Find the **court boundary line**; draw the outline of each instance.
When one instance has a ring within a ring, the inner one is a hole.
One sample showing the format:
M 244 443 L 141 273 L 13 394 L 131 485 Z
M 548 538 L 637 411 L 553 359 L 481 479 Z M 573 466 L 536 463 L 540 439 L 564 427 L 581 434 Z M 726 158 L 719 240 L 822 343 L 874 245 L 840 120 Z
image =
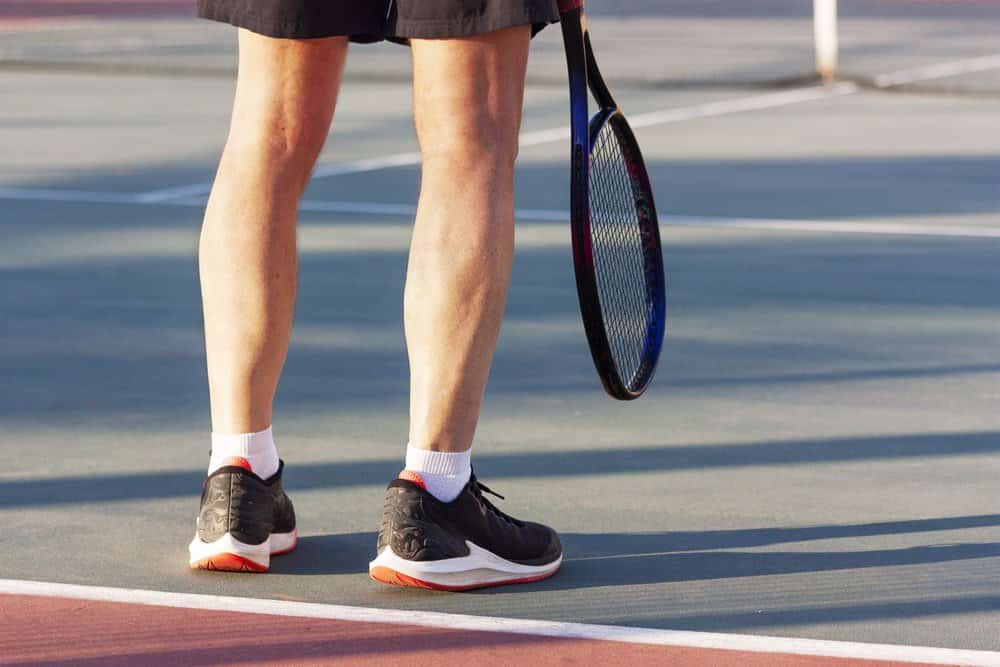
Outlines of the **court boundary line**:
M 1000 53 L 916 67 L 883 74 L 875 76 L 872 80 L 873 85 L 879 89 L 889 89 L 909 84 L 949 77 L 992 70 L 1000 68 Z
M 778 654 L 995 667 L 1000 665 L 1000 652 L 989 651 L 750 635 L 701 632 L 535 620 L 424 611 L 403 610 L 280 600 L 78 585 L 39 581 L 0 579 L 0 594 L 64 598 L 165 607 L 399 625 L 527 635 L 532 636 L 581 639 L 651 645 Z
M 717 216 L 703 215 L 667 215 L 660 223 L 668 228 L 674 226 L 741 229 L 765 231 L 791 231 L 795 232 L 967 238 L 1000 239 L 1000 227 L 884 222 L 857 222 L 839 219 L 822 220 Z M 151 205 L 193 207 L 205 207 L 205 199 L 196 198 L 148 201 L 126 193 L 0 187 L 0 200 L 76 203 L 103 203 L 147 206 Z M 412 217 L 416 212 L 416 206 L 407 204 L 387 204 L 375 202 L 316 200 L 305 199 L 300 202 L 301 211 Z M 516 208 L 514 212 L 516 220 L 527 221 L 569 223 L 569 210 Z
M 994 227 L 963 225 L 925 225 L 910 223 L 897 223 L 857 222 L 833 220 L 781 219 L 775 218 L 738 218 L 707 216 L 668 216 L 666 226 L 691 226 L 742 229 L 764 231 L 787 231 L 821 233 L 883 235 L 894 236 L 921 236 L 936 237 L 1000 239 L 1000 227 Z

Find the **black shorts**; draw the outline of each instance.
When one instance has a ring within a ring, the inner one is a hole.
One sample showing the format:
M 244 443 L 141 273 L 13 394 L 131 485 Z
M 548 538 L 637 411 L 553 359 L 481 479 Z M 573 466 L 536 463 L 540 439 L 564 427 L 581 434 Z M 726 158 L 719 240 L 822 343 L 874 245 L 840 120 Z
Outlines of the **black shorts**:
M 386 39 L 405 42 L 409 38 L 443 38 L 477 35 L 517 25 L 532 24 L 534 34 L 547 24 L 559 21 L 557 0 L 198 0 L 198 16 L 224 22 L 264 35 L 279 38 L 303 39 L 347 35 L 355 42 L 371 42 Z

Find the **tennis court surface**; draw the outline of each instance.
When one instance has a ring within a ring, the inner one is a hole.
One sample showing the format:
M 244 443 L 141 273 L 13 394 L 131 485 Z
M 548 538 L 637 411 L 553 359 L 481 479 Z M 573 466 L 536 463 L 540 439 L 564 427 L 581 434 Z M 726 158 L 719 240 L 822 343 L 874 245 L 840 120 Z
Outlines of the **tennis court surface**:
M 353 46 L 334 128 L 301 208 L 300 289 L 292 347 L 276 405 L 275 431 L 299 517 L 300 545 L 262 576 L 191 572 L 186 561 L 208 448 L 209 426 L 196 254 L 200 217 L 225 135 L 234 81 L 235 37 L 229 28 L 193 19 L 189 1 L 0 1 L 0 461 L 0 664 L 411 664 L 415 658 L 451 663 L 799 665 L 1000 663 L 1000 1 L 840 0 L 840 78 L 826 87 L 813 80 L 811 3 L 788 2 L 598 1 L 587 4 L 594 48 L 644 150 L 660 209 L 667 281 L 667 336 L 657 379 L 645 397 L 627 404 L 609 401 L 598 386 L 580 323 L 569 248 L 565 68 L 558 29 L 546 29 L 533 43 L 517 180 L 517 251 L 510 300 L 476 445 L 476 475 L 506 497 L 501 509 L 552 524 L 562 533 L 566 560 L 557 576 L 534 584 L 459 594 L 392 588 L 367 579 L 385 483 L 399 471 L 406 434 L 407 370 L 401 319 L 403 275 L 420 170 L 411 120 L 408 53 L 394 45 Z

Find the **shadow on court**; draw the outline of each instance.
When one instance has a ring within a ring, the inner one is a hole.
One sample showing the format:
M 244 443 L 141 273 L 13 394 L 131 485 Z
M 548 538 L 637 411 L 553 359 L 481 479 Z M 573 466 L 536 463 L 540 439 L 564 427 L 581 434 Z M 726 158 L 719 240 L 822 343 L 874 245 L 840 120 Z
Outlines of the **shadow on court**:
M 656 385 L 668 391 L 751 390 L 762 386 L 981 375 L 1000 371 L 1000 361 L 982 353 L 991 343 L 970 319 L 949 329 L 882 324 L 861 332 L 849 320 L 868 321 L 872 307 L 930 321 L 937 309 L 963 308 L 987 313 L 998 307 L 995 248 L 962 240 L 839 236 L 817 244 L 814 236 L 753 233 L 677 243 L 668 224 L 663 230 L 668 282 L 668 328 L 664 366 Z M 0 360 L 10 381 L 1 390 L 0 415 L 20 423 L 125 423 L 146 428 L 198 418 L 207 424 L 207 399 L 196 252 L 200 208 L 20 202 L 5 202 L 4 232 L 10 246 L 0 254 L 0 308 L 6 316 Z M 995 182 L 1000 161 L 987 157 L 921 157 L 762 162 L 660 163 L 660 205 L 668 222 L 671 212 L 716 207 L 707 213 L 766 217 L 811 213 L 810 217 L 886 215 L 904 217 L 913 212 L 977 213 L 1000 208 Z M 407 401 L 407 371 L 401 324 L 402 288 L 406 265 L 405 232 L 401 231 L 397 250 L 347 251 L 305 249 L 301 261 L 295 334 L 278 402 L 304 412 L 379 402 L 394 409 Z M 579 321 L 568 247 L 529 247 L 517 251 L 509 304 L 489 390 L 491 396 L 591 392 L 596 387 Z M 565 169 L 555 165 L 526 165 L 518 171 L 527 205 L 545 206 L 537 182 L 561 182 Z M 303 233 L 316 226 L 409 224 L 408 218 L 302 213 Z M 415 190 L 414 170 L 388 170 L 389 191 L 408 203 Z M 110 236 L 93 256 L 72 251 L 88 240 L 79 230 L 130 233 L 118 247 Z M 346 177 L 323 185 L 321 196 L 339 198 L 363 192 L 361 181 Z M 146 169 L 145 178 L 163 183 L 179 173 Z M 515 327 L 553 324 L 522 337 Z M 703 335 L 720 325 L 735 333 L 727 337 Z M 894 346 L 874 353 L 869 345 L 892 338 Z M 87 188 L 94 183 L 60 182 L 48 186 Z M 797 196 L 783 197 L 774 188 L 782 182 Z M 744 325 L 765 335 L 736 336 Z M 54 258 L 45 254 L 60 246 L 69 250 Z M 922 350 L 948 351 L 929 357 Z
M 567 559 L 558 576 L 548 581 L 531 584 L 537 588 L 572 588 L 750 576 L 925 563 L 1000 556 L 1000 543 L 935 544 L 909 548 L 826 552 L 724 552 L 717 551 L 824 540 L 908 534 L 1000 526 L 1000 514 L 979 515 L 851 524 L 726 530 L 676 531 L 653 533 L 561 533 Z M 307 536 L 301 537 L 296 551 L 273 560 L 272 571 L 281 574 L 319 575 L 365 573 L 378 536 L 374 531 Z
M 1000 432 L 980 432 L 779 441 L 775 442 L 630 448 L 615 448 L 615 457 L 608 457 L 604 450 L 565 450 L 510 454 L 477 453 L 476 468 L 484 479 L 516 479 L 559 476 L 585 477 L 657 471 L 661 472 L 768 466 L 786 466 L 901 459 L 927 459 L 1000 453 Z M 42 479 L 0 480 L 0 505 L 6 508 L 64 504 L 101 503 L 192 496 L 201 486 L 204 471 L 198 470 L 66 477 Z M 289 491 L 348 488 L 369 485 L 381 485 L 398 471 L 399 461 L 394 459 L 291 465 L 287 468 L 286 485 Z
M 1000 514 L 843 525 L 834 525 L 728 530 L 684 531 L 644 534 L 622 533 L 562 534 L 567 559 L 559 573 L 550 579 L 525 586 L 525 593 L 701 581 L 854 570 L 892 566 L 928 565 L 1000 557 L 1000 542 L 942 543 L 900 548 L 830 551 L 779 551 L 751 552 L 731 550 L 806 541 L 908 534 L 1000 526 Z M 886 619 L 912 619 L 944 615 L 994 611 L 1000 604 L 1000 596 L 987 594 L 884 601 L 856 601 L 846 604 L 776 608 L 695 614 L 673 613 L 643 620 L 644 625 L 688 630 L 721 631 Z M 301 538 L 297 552 L 272 560 L 273 573 L 307 576 L 366 573 L 377 535 L 372 532 L 310 536 Z M 436 596 L 434 591 L 393 591 L 403 596 Z M 488 589 L 466 593 L 475 596 L 503 595 L 504 590 Z M 625 617 L 607 622 L 633 624 L 635 619 Z
M 765 552 L 709 551 L 670 553 L 671 536 L 668 532 L 662 536 L 659 551 L 602 557 L 598 560 L 576 560 L 570 555 L 560 578 L 536 584 L 539 588 L 589 588 L 599 586 L 639 585 L 806 573 L 935 563 L 995 557 L 1000 556 L 1000 542 L 950 544 L 869 550 Z M 610 543 L 625 536 L 613 534 L 604 536 Z M 569 554 L 575 536 L 569 535 L 566 547 Z

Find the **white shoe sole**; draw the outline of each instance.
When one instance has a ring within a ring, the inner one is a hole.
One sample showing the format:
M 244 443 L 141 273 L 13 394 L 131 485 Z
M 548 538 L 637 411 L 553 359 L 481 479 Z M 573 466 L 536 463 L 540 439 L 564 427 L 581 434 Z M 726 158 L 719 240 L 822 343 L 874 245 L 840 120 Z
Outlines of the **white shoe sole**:
M 258 545 L 245 544 L 235 538 L 229 532 L 212 542 L 203 542 L 197 534 L 189 545 L 190 565 L 192 569 L 263 572 L 269 568 L 270 556 L 290 552 L 297 544 L 297 530 L 287 533 L 272 533 L 267 540 Z
M 536 566 L 519 564 L 505 559 L 466 540 L 470 552 L 467 556 L 431 561 L 414 561 L 405 559 L 394 553 L 390 547 L 386 547 L 369 565 L 369 573 L 372 579 L 384 583 L 441 590 L 460 590 L 517 583 L 523 583 L 543 579 L 555 573 L 561 565 L 562 555 L 550 563 Z

